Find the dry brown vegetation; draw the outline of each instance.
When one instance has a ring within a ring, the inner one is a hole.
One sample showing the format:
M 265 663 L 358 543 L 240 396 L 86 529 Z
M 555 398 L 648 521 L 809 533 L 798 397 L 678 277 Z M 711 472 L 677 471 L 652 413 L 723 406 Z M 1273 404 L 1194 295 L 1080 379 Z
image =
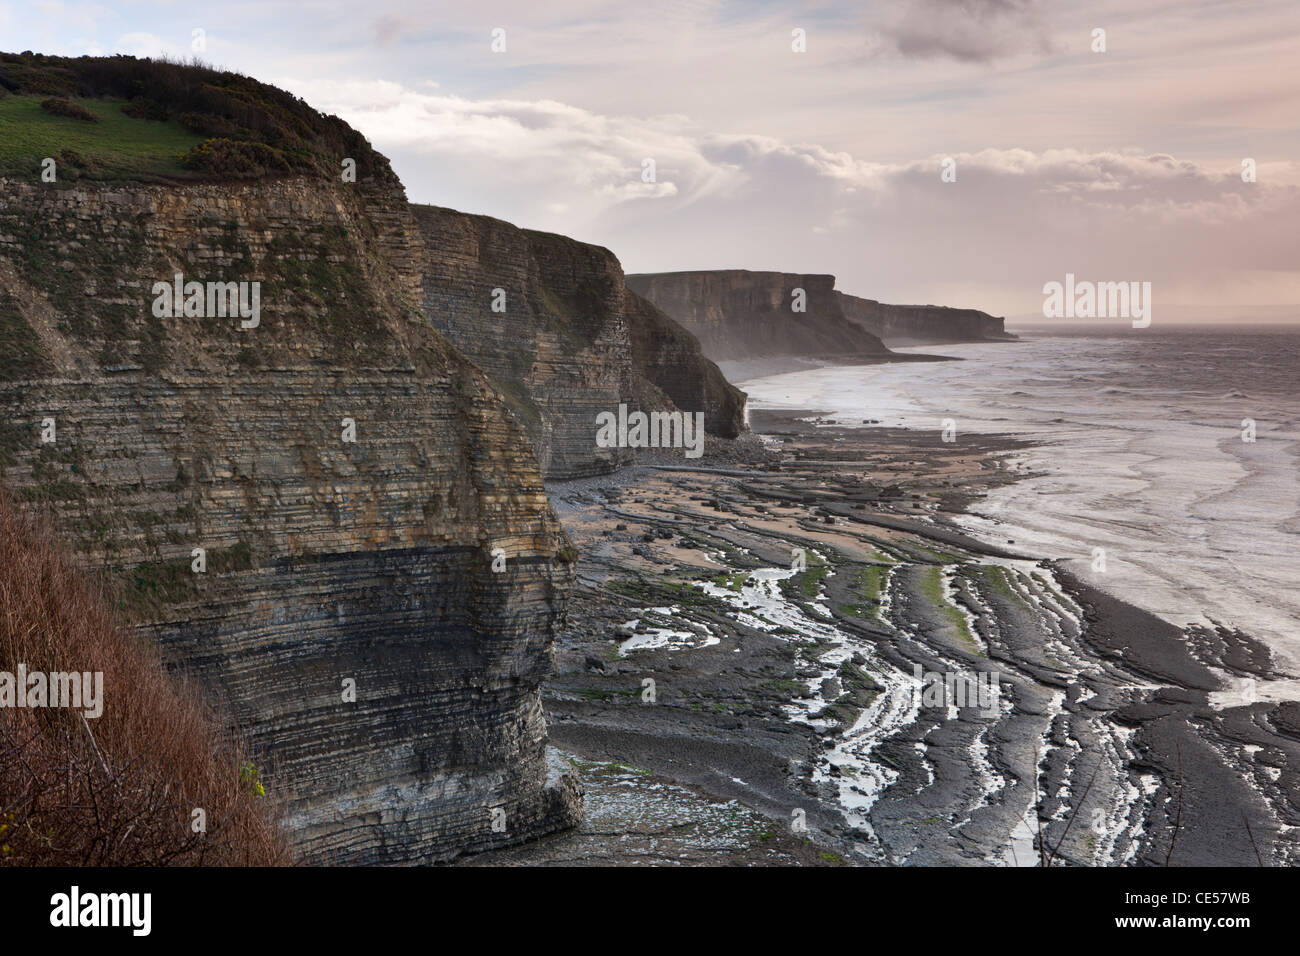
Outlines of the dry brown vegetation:
M 279 865 L 291 862 L 272 798 L 264 796 L 248 761 L 197 687 L 167 672 L 156 650 L 117 617 L 100 586 L 58 547 L 48 523 L 20 511 L 0 492 L 0 671 L 15 673 L 20 662 L 31 672 L 103 672 L 103 715 L 89 720 L 75 708 L 0 708 L 0 865 Z M 192 832 L 192 813 L 197 807 L 206 811 L 206 833 Z

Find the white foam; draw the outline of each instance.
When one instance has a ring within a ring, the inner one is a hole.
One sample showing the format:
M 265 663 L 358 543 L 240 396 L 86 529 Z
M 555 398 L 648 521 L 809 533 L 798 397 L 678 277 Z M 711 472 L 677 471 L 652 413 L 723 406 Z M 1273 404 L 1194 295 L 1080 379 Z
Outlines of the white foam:
M 1285 408 L 1275 399 L 1251 400 L 1247 389 L 1229 390 L 1230 383 L 1206 383 L 1207 394 L 1129 387 L 1082 386 L 1104 374 L 1117 383 L 1141 383 L 1141 365 L 1103 339 L 1042 337 L 1015 344 L 945 346 L 939 351 L 968 361 L 821 368 L 741 382 L 753 407 L 817 408 L 842 426 L 876 418 L 883 424 L 940 432 L 944 418 L 955 419 L 958 434 L 1005 433 L 1049 443 L 1016 456 L 1025 469 L 1043 474 L 992 490 L 961 519 L 975 534 L 996 545 L 1013 538 L 1016 549 L 1058 560 L 1081 579 L 1180 626 L 1221 624 L 1237 627 L 1271 647 L 1282 670 L 1300 674 L 1300 490 L 1295 450 L 1300 446 L 1300 395 Z M 1300 699 L 1295 681 L 1259 682 L 1260 700 Z M 1257 419 L 1257 442 L 1242 442 L 1238 431 L 1242 417 Z M 1093 571 L 1094 547 L 1105 549 L 1105 572 Z M 1234 699 L 1229 688 L 1220 701 Z

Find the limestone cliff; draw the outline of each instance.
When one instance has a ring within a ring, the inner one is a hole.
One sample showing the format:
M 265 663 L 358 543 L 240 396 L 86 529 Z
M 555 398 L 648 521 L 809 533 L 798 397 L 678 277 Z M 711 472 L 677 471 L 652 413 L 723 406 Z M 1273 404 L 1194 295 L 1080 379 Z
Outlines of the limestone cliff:
M 595 447 L 596 415 L 625 403 L 644 409 L 704 412 L 707 431 L 730 439 L 743 429 L 744 395 L 728 384 L 691 335 L 665 315 L 627 291 L 620 263 L 609 250 L 562 236 L 523 229 L 497 219 L 435 207 L 411 206 L 425 247 L 420 265 L 423 309 L 429 321 L 501 387 L 527 430 L 547 478 L 567 478 L 608 472 L 633 460 L 631 449 Z
M 836 361 L 859 359 L 877 361 L 890 354 L 879 338 L 846 319 L 834 290 L 834 276 L 738 270 L 721 270 L 628 275 L 626 285 L 697 336 L 705 354 L 715 362 L 778 356 L 789 356 Z
M 0 481 L 33 504 L 50 508 L 65 538 L 118 589 L 122 606 L 169 655 L 216 691 L 266 762 L 261 776 L 285 797 L 296 849 L 309 862 L 389 863 L 429 861 L 525 839 L 574 823 L 581 795 L 545 767 L 545 725 L 538 695 L 572 575 L 572 553 L 547 500 L 531 444 L 497 388 L 434 330 L 421 312 L 426 247 L 399 187 L 375 177 L 353 185 L 312 178 L 176 185 L 42 183 L 34 177 L 0 181 Z M 156 315 L 153 286 L 177 274 L 187 281 L 260 282 L 260 323 L 245 329 L 240 318 Z M 567 294 L 609 310 L 621 310 L 622 287 L 571 286 Z M 549 270 L 584 269 L 592 253 L 557 242 Z M 618 347 L 594 327 L 573 329 L 596 349 Z M 195 548 L 205 548 L 206 573 L 192 572 Z M 499 547 L 507 561 L 495 574 L 490 553 Z
M 746 395 L 727 382 L 713 362 L 705 358 L 697 338 L 651 303 L 628 288 L 624 295 L 624 309 L 631 337 L 633 364 L 637 374 L 663 393 L 680 409 L 705 412 L 705 427 L 708 432 L 727 438 L 736 438 L 743 429 Z
M 1016 340 L 1016 336 L 1005 332 L 1003 319 L 978 310 L 925 305 L 893 305 L 836 292 L 845 316 L 885 342 L 888 346 L 904 346 L 917 344 Z

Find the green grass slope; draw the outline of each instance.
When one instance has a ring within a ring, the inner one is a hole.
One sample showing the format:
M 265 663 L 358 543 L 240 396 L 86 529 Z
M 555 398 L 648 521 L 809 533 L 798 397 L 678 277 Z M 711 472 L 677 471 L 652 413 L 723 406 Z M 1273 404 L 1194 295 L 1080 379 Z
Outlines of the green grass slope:
M 0 53 L 0 175 L 38 176 L 42 159 L 50 156 L 60 163 L 59 183 L 82 176 L 99 179 L 178 179 L 227 180 L 296 174 L 339 181 L 346 158 L 355 161 L 357 180 L 397 185 L 387 159 L 375 151 L 363 136 L 336 116 L 323 115 L 292 94 L 246 76 L 196 62 L 187 64 L 125 56 L 68 58 L 29 53 Z M 95 113 L 98 123 L 52 114 L 39 105 L 47 98 L 64 98 Z M 78 175 L 65 177 L 63 157 Z
M 42 159 L 53 158 L 58 165 L 59 181 L 76 178 L 76 173 L 98 179 L 143 179 L 200 177 L 200 172 L 186 170 L 180 158 L 205 140 L 203 136 L 187 130 L 174 120 L 160 121 L 132 118 L 121 111 L 130 101 L 113 98 L 72 100 L 94 112 L 100 121 L 93 123 L 51 114 L 41 108 L 42 95 L 11 95 L 0 99 L 0 175 L 21 178 L 40 176 Z

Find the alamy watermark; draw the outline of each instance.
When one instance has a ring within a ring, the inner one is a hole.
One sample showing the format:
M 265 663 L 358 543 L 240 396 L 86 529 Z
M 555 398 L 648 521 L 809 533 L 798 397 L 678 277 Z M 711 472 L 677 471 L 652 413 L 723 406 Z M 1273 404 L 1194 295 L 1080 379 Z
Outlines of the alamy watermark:
M 1000 674 L 996 672 L 981 672 L 972 677 L 962 673 L 925 671 L 920 664 L 914 664 L 914 677 L 922 685 L 921 700 L 922 707 L 947 709 L 951 718 L 956 716 L 956 709 L 975 706 L 982 717 L 995 717 L 999 714 L 998 705 L 1000 694 Z
M 617 415 L 609 411 L 600 412 L 596 417 L 597 432 L 596 445 L 600 448 L 626 447 L 631 448 L 685 448 L 685 457 L 689 459 L 699 458 L 703 454 L 704 438 L 704 412 L 687 413 L 679 411 L 646 413 L 638 410 L 629 413 L 626 404 L 619 404 Z
M 103 672 L 54 672 L 28 671 L 25 664 L 19 662 L 16 672 L 0 671 L 0 708 L 68 708 L 82 710 L 85 717 L 92 719 L 100 717 L 103 711 Z
M 79 886 L 73 885 L 68 893 L 56 893 L 51 898 L 50 925 L 55 928 L 108 927 L 130 928 L 135 937 L 149 936 L 151 930 L 151 892 L 109 893 L 81 892 Z
M 1152 282 L 1108 282 L 1076 281 L 1074 273 L 1066 273 L 1065 282 L 1050 281 L 1043 286 L 1044 301 L 1043 314 L 1045 318 L 1131 318 L 1133 328 L 1147 328 L 1152 322 Z
M 155 297 L 152 310 L 154 316 L 160 318 L 184 317 L 209 318 L 240 317 L 243 329 L 255 329 L 260 323 L 260 281 L 212 282 L 184 281 L 183 273 L 176 273 L 172 282 L 160 281 L 153 283 L 152 292 Z

